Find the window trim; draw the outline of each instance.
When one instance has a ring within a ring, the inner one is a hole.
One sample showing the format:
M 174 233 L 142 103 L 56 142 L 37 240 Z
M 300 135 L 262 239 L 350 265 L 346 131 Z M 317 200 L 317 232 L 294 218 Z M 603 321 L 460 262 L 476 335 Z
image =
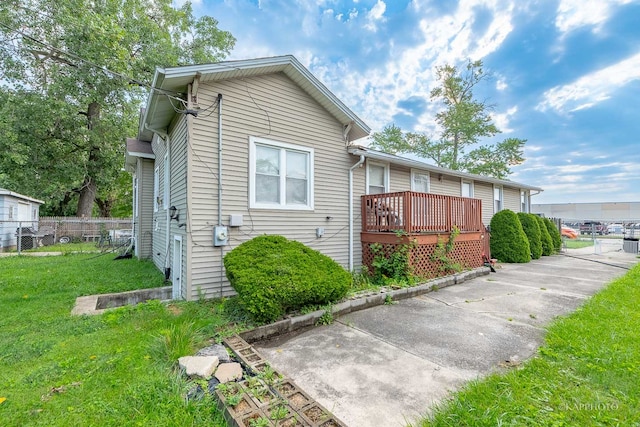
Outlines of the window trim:
M 165 210 L 169 208 L 169 204 L 170 176 L 170 169 L 168 153 L 167 151 L 164 156 L 163 164 L 164 168 L 164 177 L 163 181 L 164 185 L 163 192 L 163 209 Z
M 287 210 L 303 210 L 310 211 L 314 210 L 314 148 L 277 141 L 251 136 L 249 138 L 249 209 L 256 209 Z M 280 192 L 280 203 L 272 203 L 256 202 L 256 162 L 256 146 L 262 146 L 280 150 L 280 160 L 284 159 L 283 153 L 290 151 L 307 154 L 308 155 L 307 178 L 307 196 L 308 200 L 306 205 L 294 204 L 286 204 L 286 162 L 282 162 L 280 178 L 281 191 Z
M 460 189 L 460 193 L 461 197 L 464 197 L 475 198 L 475 188 L 474 181 L 472 180 L 465 179 L 461 179 Z M 468 196 L 464 196 L 462 190 L 465 183 L 469 184 L 470 191 L 470 195 Z
M 370 166 L 378 166 L 384 168 L 384 193 L 390 192 L 390 179 L 389 174 L 390 176 L 389 170 L 390 168 L 389 163 L 380 162 L 367 160 L 366 174 L 365 187 L 365 191 L 367 195 L 371 193 L 369 192 L 370 182 L 370 178 L 369 174 L 370 170 Z
M 431 193 L 430 175 L 429 171 L 422 170 L 418 169 L 411 169 L 411 190 L 413 191 L 417 191 L 415 187 L 415 179 L 416 175 L 425 175 L 427 179 L 427 193 Z
M 529 191 L 525 190 L 521 190 L 520 192 L 521 196 L 521 208 L 520 206 L 521 211 L 526 213 L 530 213 L 530 195 Z M 521 210 L 523 209 L 523 206 L 525 210 Z
M 498 213 L 499 212 L 504 209 L 504 190 L 503 186 L 494 184 L 493 187 L 493 193 L 492 197 L 493 201 L 493 206 L 494 214 Z M 500 197 L 500 200 L 499 198 L 500 205 L 498 210 L 496 210 L 496 200 L 497 202 L 496 196 L 495 192 L 497 188 L 501 192 L 499 193 Z

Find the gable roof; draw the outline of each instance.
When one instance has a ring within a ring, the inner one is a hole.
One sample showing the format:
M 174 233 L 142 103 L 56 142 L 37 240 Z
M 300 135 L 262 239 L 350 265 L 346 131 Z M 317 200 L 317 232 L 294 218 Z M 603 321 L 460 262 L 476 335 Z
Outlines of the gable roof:
M 34 198 L 17 193 L 11 191 L 3 188 L 0 188 L 0 196 L 5 196 L 3 195 L 9 196 L 27 201 L 28 201 L 39 204 L 43 204 L 46 202 Z
M 445 168 L 432 165 L 423 161 L 399 156 L 374 150 L 360 146 L 353 145 L 348 147 L 348 153 L 355 155 L 363 155 L 367 158 L 393 164 L 424 170 L 435 173 L 463 178 L 469 180 L 478 181 L 515 188 L 543 192 L 542 188 L 507 180 L 499 179 Z
M 158 68 L 155 73 L 152 88 L 141 124 L 139 139 L 150 141 L 153 133 L 148 129 L 166 130 L 175 113 L 171 100 L 165 93 L 186 93 L 188 84 L 192 83 L 196 76 L 200 76 L 200 83 L 239 78 L 251 77 L 280 72 L 285 74 L 323 107 L 344 126 L 351 124 L 351 129 L 348 138 L 352 141 L 369 135 L 371 129 L 359 117 L 344 104 L 312 74 L 292 55 L 243 60 L 221 62 L 211 64 L 195 65 L 167 68 Z

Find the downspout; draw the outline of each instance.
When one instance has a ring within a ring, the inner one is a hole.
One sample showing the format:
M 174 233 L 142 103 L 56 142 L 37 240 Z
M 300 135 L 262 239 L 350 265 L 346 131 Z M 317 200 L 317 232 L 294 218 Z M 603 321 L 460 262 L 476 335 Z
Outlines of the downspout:
M 223 164 L 222 159 L 222 94 L 219 93 L 218 96 L 218 225 L 222 225 L 222 168 Z
M 353 214 L 353 170 L 363 164 L 365 160 L 365 156 L 361 153 L 359 161 L 349 168 L 349 174 L 349 238 L 349 248 L 348 252 L 349 262 L 349 271 L 353 272 L 354 265 L 353 256 L 354 249 L 353 248 L 353 231 L 354 227 L 353 220 L 354 215 Z

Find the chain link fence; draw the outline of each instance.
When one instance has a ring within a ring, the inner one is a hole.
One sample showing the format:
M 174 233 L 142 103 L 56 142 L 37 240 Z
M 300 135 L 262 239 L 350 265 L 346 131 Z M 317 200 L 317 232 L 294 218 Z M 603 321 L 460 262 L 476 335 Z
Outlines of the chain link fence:
M 80 252 L 90 250 L 101 250 L 125 246 L 132 244 L 132 218 L 96 218 L 56 217 L 42 217 L 36 221 L 0 221 L 0 252 L 47 251 L 50 246 L 52 252 L 66 246 L 70 248 L 75 247 Z
M 563 219 L 562 227 L 571 230 L 575 232 L 578 240 L 590 240 L 594 242 L 594 246 L 596 250 L 600 247 L 608 247 L 612 250 L 619 250 L 630 253 L 638 254 L 638 242 L 640 239 L 640 219 L 636 220 L 620 220 L 600 221 L 585 219 Z

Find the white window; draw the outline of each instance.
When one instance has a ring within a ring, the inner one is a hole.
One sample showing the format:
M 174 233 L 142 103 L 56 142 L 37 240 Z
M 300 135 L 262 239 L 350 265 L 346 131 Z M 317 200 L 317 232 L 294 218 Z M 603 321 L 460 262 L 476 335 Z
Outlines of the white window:
M 412 170 L 412 181 L 411 185 L 412 191 L 428 193 L 430 189 L 430 177 L 428 172 L 425 172 Z
M 389 170 L 388 165 L 371 162 L 367 162 L 367 194 L 379 194 L 388 192 L 389 184 Z
M 496 213 L 502 210 L 503 208 L 503 188 L 500 186 L 494 186 L 494 213 Z
M 474 196 L 474 186 L 473 181 L 463 180 L 461 182 L 461 196 L 464 197 L 473 198 Z
M 159 166 L 156 166 L 154 170 L 154 191 L 153 195 L 154 199 L 154 212 L 157 212 L 159 208 L 160 203 L 159 188 Z
M 314 151 L 310 148 L 268 140 L 262 138 L 250 137 L 250 208 L 313 210 L 313 173 Z
M 529 213 L 529 195 L 527 191 L 521 191 L 521 212 Z

